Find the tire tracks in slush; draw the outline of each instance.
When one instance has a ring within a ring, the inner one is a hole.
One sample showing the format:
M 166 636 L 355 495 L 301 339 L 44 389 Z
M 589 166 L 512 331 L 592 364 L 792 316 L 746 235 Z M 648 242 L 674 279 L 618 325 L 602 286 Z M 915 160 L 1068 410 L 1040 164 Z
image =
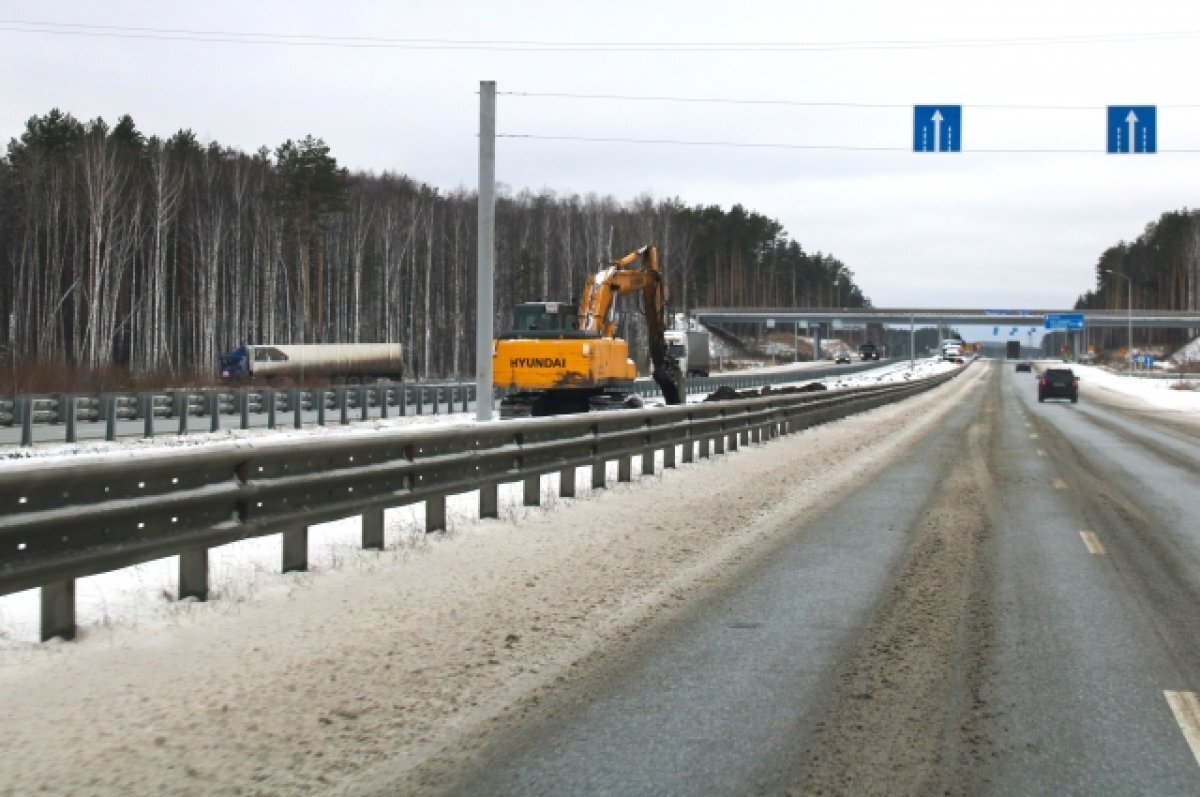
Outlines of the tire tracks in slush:
M 948 465 L 946 485 L 923 512 L 898 573 L 841 669 L 832 710 L 816 726 L 814 741 L 790 794 L 841 795 L 954 793 L 960 771 L 979 770 L 990 756 L 989 742 L 974 730 L 975 718 L 988 710 L 980 691 L 993 641 L 985 551 L 992 532 L 990 505 L 994 470 L 988 454 L 999 411 L 999 381 L 993 371 L 979 412 L 971 423 L 958 457 Z

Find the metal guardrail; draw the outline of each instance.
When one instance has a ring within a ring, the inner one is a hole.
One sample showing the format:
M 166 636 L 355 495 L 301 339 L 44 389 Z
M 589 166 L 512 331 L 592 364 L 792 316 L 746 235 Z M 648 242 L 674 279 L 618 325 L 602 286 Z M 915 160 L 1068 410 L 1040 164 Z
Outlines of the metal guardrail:
M 149 438 L 156 436 L 156 419 L 175 419 L 175 434 L 219 431 L 223 426 L 221 416 L 239 416 L 228 427 L 250 429 L 250 416 L 267 415 L 266 428 L 302 428 L 306 422 L 300 413 L 318 410 L 317 426 L 376 418 L 426 414 L 466 412 L 476 398 L 475 384 L 446 382 L 305 388 L 259 388 L 184 390 L 157 393 L 81 395 L 68 394 L 0 396 L 0 426 L 21 426 L 20 446 L 33 446 L 35 425 L 63 425 L 63 443 L 78 443 L 77 421 L 105 423 L 104 440 L 111 442 L 118 437 L 117 421 L 143 421 L 142 437 Z M 789 369 L 753 374 L 733 374 L 687 380 L 688 394 L 711 392 L 721 386 L 743 388 L 823 378 L 832 374 L 848 374 L 879 365 L 866 363 L 855 366 L 841 366 L 818 369 Z M 662 393 L 652 378 L 635 381 L 635 392 L 648 399 Z M 190 418 L 208 418 L 208 423 L 193 429 Z M 291 419 L 280 417 L 290 412 Z M 497 391 L 497 400 L 505 394 Z
M 380 430 L 371 435 L 298 442 L 263 437 L 231 447 L 157 453 L 130 460 L 51 460 L 0 474 L 0 595 L 41 588 L 41 639 L 75 636 L 75 579 L 179 554 L 179 599 L 208 597 L 208 549 L 237 540 L 283 532 L 282 570 L 307 569 L 307 530 L 310 525 L 361 515 L 363 549 L 381 549 L 384 544 L 384 510 L 424 501 L 427 531 L 444 530 L 446 497 L 478 489 L 480 517 L 496 517 L 498 485 L 522 480 L 526 505 L 540 503 L 540 476 L 559 471 L 561 495 L 574 496 L 576 467 L 591 466 L 593 487 L 604 487 L 607 462 L 617 460 L 620 481 L 631 479 L 631 456 L 642 454 L 642 473 L 653 473 L 656 450 L 663 450 L 665 467 L 674 467 L 680 445 L 684 462 L 786 434 L 905 398 L 946 381 L 961 370 L 909 383 L 828 392 L 780 393 L 750 399 L 441 428 Z

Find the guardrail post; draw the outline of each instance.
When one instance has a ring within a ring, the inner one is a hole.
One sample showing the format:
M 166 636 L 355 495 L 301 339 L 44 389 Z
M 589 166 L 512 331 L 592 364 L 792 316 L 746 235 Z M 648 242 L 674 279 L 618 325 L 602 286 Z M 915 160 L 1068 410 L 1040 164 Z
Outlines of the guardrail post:
M 414 387 L 414 399 L 416 407 L 416 415 L 423 415 L 424 396 L 424 386 L 418 385 Z
M 592 463 L 592 483 L 591 485 L 593 490 L 606 488 L 607 470 L 607 464 L 605 460 L 600 459 Z
M 560 487 L 559 496 L 565 498 L 571 498 L 575 497 L 576 491 L 576 469 L 572 466 L 561 470 L 560 475 Z
M 367 550 L 382 550 L 384 546 L 384 508 L 368 510 L 361 515 L 362 537 L 362 549 Z
M 210 389 L 207 393 L 207 403 L 209 415 L 209 431 L 214 433 L 220 430 L 220 417 L 219 395 L 217 391 Z
M 103 401 L 106 427 L 105 440 L 109 442 L 115 441 L 116 437 L 117 407 L 117 396 L 111 394 L 103 397 Z
M 482 485 L 479 489 L 479 515 L 481 519 L 486 518 L 496 518 L 499 516 L 498 509 L 498 486 L 495 484 Z
M 380 408 L 380 417 L 385 420 L 389 418 L 389 387 L 386 385 L 380 385 L 376 388 L 377 392 L 377 403 Z
M 368 391 L 366 387 L 359 387 L 357 390 L 357 394 L 360 411 L 360 419 L 363 421 L 367 421 L 370 419 L 369 412 Z
M 274 388 L 266 388 L 264 392 L 267 408 L 267 423 L 268 429 L 273 430 L 276 428 L 276 392 Z
M 541 485 L 540 476 L 536 475 L 527 477 L 523 481 L 523 504 L 526 506 L 540 506 L 541 492 Z
M 342 387 L 336 388 L 337 406 L 340 418 L 340 424 L 344 426 L 349 424 L 348 407 L 348 397 L 346 388 Z
M 243 388 L 238 390 L 237 394 L 238 398 L 238 409 L 240 417 L 240 428 L 245 431 L 249 426 L 249 407 L 250 401 L 249 392 Z
M 139 396 L 139 404 L 143 422 L 143 437 L 146 439 L 152 439 L 155 433 L 154 426 L 154 412 L 153 395 L 148 393 L 144 393 Z
M 710 457 L 711 443 L 712 441 L 708 438 L 704 438 L 698 441 L 699 455 L 699 459 L 706 459 Z
M 663 463 L 664 469 L 672 468 L 672 469 L 676 467 L 676 447 L 674 443 L 669 443 L 663 450 L 663 455 L 664 461 Z
M 175 410 L 177 415 L 178 425 L 178 429 L 177 434 L 181 436 L 188 434 L 188 420 L 189 410 L 187 392 L 178 392 L 174 394 L 175 404 Z
M 723 429 L 713 440 L 714 455 L 722 455 L 725 453 L 726 439 L 727 433 Z
M 399 415 L 403 417 L 407 414 L 407 387 L 402 384 L 398 386 L 397 393 L 397 402 L 399 410 Z
M 437 415 L 439 414 L 440 402 L 442 395 L 442 387 L 434 387 L 432 390 L 432 414 Z
M 431 533 L 437 531 L 445 530 L 446 526 L 446 500 L 445 496 L 428 497 L 425 502 L 426 516 L 426 533 Z
M 282 532 L 282 573 L 301 571 L 308 571 L 308 526 Z
M 464 384 L 462 392 L 462 412 L 465 413 L 469 412 L 469 402 L 471 397 L 472 387 Z
M 652 448 L 644 450 L 641 456 L 642 475 L 652 475 L 655 473 L 656 461 L 656 451 Z
M 60 408 L 65 414 L 65 442 L 70 443 L 76 443 L 77 399 L 75 395 L 62 395 L 59 400 L 60 404 Z
M 201 601 L 206 601 L 208 597 L 208 575 L 209 571 L 208 550 L 205 546 L 181 551 L 179 557 L 179 585 L 178 596 L 180 600 L 191 598 Z
M 75 605 L 75 580 L 66 581 L 43 585 L 40 589 L 41 614 L 40 621 L 40 640 L 44 642 L 56 637 L 71 640 L 76 637 Z
M 624 455 L 618 458 L 618 482 L 631 482 L 631 455 Z
M 293 418 L 293 428 L 298 430 L 303 428 L 303 410 L 300 390 L 293 388 L 289 394 L 289 403 L 292 410 Z
M 695 459 L 695 449 L 696 445 L 695 440 L 689 437 L 682 442 L 682 463 L 693 463 Z
M 317 422 L 320 427 L 326 426 L 326 403 L 327 391 L 323 388 L 314 390 L 315 401 L 317 405 L 318 418 Z

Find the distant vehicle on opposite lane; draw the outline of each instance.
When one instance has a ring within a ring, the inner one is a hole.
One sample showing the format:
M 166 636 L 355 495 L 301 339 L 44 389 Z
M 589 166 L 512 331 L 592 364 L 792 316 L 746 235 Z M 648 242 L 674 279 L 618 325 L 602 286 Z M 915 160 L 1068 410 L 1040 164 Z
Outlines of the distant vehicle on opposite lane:
M 1078 387 L 1079 379 L 1070 368 L 1048 368 L 1043 371 L 1038 383 L 1038 401 L 1042 402 L 1049 398 L 1058 398 L 1069 399 L 1073 404 L 1078 402 Z
M 851 358 L 849 354 L 845 352 L 841 352 L 835 356 L 835 364 L 851 364 Z
M 859 352 L 860 356 L 863 361 L 872 360 L 879 360 L 880 356 L 879 351 L 876 345 L 872 343 L 864 343 L 859 346 Z

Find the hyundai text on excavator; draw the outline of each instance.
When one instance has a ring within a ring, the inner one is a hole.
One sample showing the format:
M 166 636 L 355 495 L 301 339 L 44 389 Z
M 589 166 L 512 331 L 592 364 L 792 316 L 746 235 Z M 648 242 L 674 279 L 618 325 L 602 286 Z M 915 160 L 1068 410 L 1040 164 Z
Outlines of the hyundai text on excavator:
M 686 401 L 684 377 L 676 360 L 666 352 L 666 290 L 655 245 L 650 244 L 612 262 L 610 266 L 589 277 L 577 309 L 562 302 L 529 302 L 516 305 L 514 328 L 498 336 L 493 345 L 493 385 L 513 391 L 501 401 L 501 418 L 540 416 L 641 406 L 633 388 L 637 368 L 629 356 L 628 342 L 615 336 L 617 325 L 612 313 L 617 296 L 640 291 L 647 321 L 653 375 L 668 405 Z

